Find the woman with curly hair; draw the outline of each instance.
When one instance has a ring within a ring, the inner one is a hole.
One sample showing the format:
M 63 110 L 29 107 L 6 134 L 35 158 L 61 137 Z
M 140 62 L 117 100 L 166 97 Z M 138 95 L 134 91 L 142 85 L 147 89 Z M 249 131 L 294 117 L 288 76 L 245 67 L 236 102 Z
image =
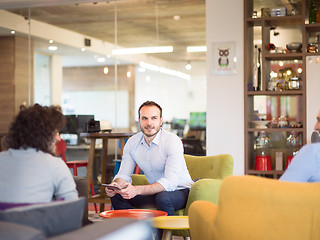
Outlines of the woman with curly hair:
M 21 203 L 40 203 L 49 202 L 55 199 L 73 200 L 78 198 L 78 194 L 76 188 L 71 172 L 61 158 L 55 157 L 55 148 L 56 142 L 60 140 L 59 131 L 64 125 L 64 117 L 60 107 L 56 106 L 41 106 L 37 104 L 30 107 L 21 106 L 18 114 L 10 125 L 9 132 L 5 140 L 5 145 L 8 150 L 0 153 L 0 202 Z

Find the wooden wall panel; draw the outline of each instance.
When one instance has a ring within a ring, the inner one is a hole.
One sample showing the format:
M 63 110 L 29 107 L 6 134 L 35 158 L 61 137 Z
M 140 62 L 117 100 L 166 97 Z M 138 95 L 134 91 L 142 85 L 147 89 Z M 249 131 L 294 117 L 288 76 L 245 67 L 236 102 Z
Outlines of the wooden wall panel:
M 29 101 L 29 60 L 28 39 L 23 37 L 16 36 L 15 39 L 15 89 L 16 93 L 15 98 L 15 113 L 19 112 L 20 105 L 28 105 Z M 33 70 L 33 49 L 31 49 L 31 65 L 30 69 Z M 33 77 L 31 74 L 30 89 L 32 94 L 33 87 Z M 31 100 L 33 95 L 31 94 L 30 99 Z
M 8 129 L 9 124 L 11 121 L 15 113 L 14 104 L 15 99 L 14 76 L 15 78 L 14 70 L 15 66 L 14 57 L 15 46 L 14 41 L 14 37 L 0 37 L 0 67 L 1 65 L 0 72 L 0 133 L 6 133 Z
M 23 103 L 28 104 L 28 88 L 29 90 L 28 79 L 29 70 L 28 61 L 28 39 L 23 37 L 11 36 L 7 37 L 0 37 L 0 109 L 0 133 L 7 133 L 9 125 L 16 114 L 19 110 L 19 106 Z M 31 66 L 31 74 L 33 71 L 33 63 Z M 31 62 L 33 62 L 33 58 L 31 58 Z M 30 89 L 33 89 L 32 85 Z

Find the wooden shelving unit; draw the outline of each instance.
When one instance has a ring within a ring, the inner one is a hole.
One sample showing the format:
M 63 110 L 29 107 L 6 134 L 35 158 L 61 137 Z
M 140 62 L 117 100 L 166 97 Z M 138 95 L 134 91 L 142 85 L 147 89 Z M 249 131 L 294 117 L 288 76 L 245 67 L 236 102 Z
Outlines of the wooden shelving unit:
M 302 10 L 298 15 L 290 16 L 264 17 L 251 18 L 252 11 L 260 11 L 260 9 L 254 9 L 254 0 L 244 0 L 244 52 L 246 53 L 244 59 L 244 75 L 245 83 L 244 88 L 245 114 L 244 125 L 245 137 L 245 174 L 255 175 L 275 178 L 279 178 L 283 174 L 284 170 L 261 171 L 254 170 L 255 152 L 255 139 L 258 133 L 262 131 L 277 136 L 285 136 L 292 132 L 299 132 L 302 136 L 304 145 L 306 142 L 306 85 L 307 81 L 306 70 L 306 61 L 309 56 L 320 56 L 320 52 L 314 53 L 307 52 L 307 47 L 310 42 L 310 36 L 320 31 L 320 23 L 309 24 L 308 19 L 309 0 L 302 0 Z M 264 96 L 272 98 L 293 97 L 297 99 L 297 111 L 300 119 L 302 119 L 302 128 L 276 128 L 258 129 L 253 127 L 251 123 L 254 113 L 254 98 L 257 96 Z M 299 90 L 269 91 L 267 84 L 269 79 L 271 66 L 271 61 L 292 61 L 299 60 L 302 64 L 301 80 L 302 86 Z M 266 48 L 270 41 L 270 31 L 272 31 L 272 27 L 288 27 L 286 26 L 295 27 L 301 30 L 301 38 L 296 39 L 292 39 L 292 42 L 302 42 L 302 47 L 301 52 L 294 53 L 290 52 L 280 53 L 272 53 Z M 253 84 L 254 49 L 254 27 L 259 27 L 261 30 L 261 77 L 261 89 L 258 91 L 249 90 L 249 83 Z M 278 150 L 286 152 L 285 147 Z M 283 166 L 285 166 L 285 157 L 284 162 Z

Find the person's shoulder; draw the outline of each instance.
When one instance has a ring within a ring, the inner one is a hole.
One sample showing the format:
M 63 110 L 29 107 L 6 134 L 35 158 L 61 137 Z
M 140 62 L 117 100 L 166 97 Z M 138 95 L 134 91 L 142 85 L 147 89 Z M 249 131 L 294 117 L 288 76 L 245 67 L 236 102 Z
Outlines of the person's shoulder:
M 136 133 L 129 138 L 128 141 L 139 140 L 143 137 L 143 133 L 140 131 Z
M 317 152 L 320 153 L 320 143 L 313 143 L 305 145 L 305 148 L 310 149 L 312 149 Z
M 179 137 L 174 133 L 163 129 L 162 128 L 160 133 L 161 135 L 161 139 L 168 141 L 168 140 L 177 141 L 181 141 Z
M 143 134 L 140 130 L 140 132 L 138 132 L 133 135 L 128 139 L 127 144 L 130 145 L 138 144 L 143 138 Z
M 320 143 L 312 143 L 304 145 L 302 149 L 310 149 L 308 150 L 312 149 L 320 151 Z
M 305 155 L 303 156 L 307 155 L 311 155 L 314 154 L 320 157 L 320 143 L 310 143 L 312 144 L 307 144 L 302 147 L 299 151 L 299 153 Z

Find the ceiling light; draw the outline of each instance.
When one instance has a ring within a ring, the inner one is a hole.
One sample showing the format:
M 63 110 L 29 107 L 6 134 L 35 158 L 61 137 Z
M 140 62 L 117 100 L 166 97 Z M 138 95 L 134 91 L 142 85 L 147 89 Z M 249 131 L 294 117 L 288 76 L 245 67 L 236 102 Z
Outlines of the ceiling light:
M 166 68 L 157 66 L 155 65 L 149 64 L 144 62 L 141 62 L 139 63 L 140 67 L 141 67 L 154 71 L 163 73 L 169 75 L 178 77 L 183 79 L 190 80 L 191 78 L 191 76 L 187 74 L 181 72 Z
M 180 20 L 180 16 L 179 15 L 175 15 L 174 17 L 173 15 L 173 19 L 177 21 L 178 20 Z
M 187 70 L 191 70 L 192 66 L 190 63 L 191 62 L 188 62 L 185 67 Z
M 86 51 L 86 48 L 82 47 L 84 48 L 81 48 L 82 53 L 83 52 Z
M 155 65 L 150 64 L 143 62 L 141 62 L 139 63 L 140 67 L 154 71 L 159 71 L 159 67 Z
M 15 33 L 14 29 L 13 31 L 12 29 L 11 34 L 14 35 Z
M 51 51 L 55 51 L 59 48 L 56 46 L 52 45 L 47 48 Z
M 127 78 L 130 78 L 131 76 L 131 72 L 129 70 L 127 73 Z
M 115 55 L 121 55 L 138 54 L 156 53 L 174 52 L 173 51 L 173 47 L 171 46 L 161 46 L 157 47 L 150 47 L 132 48 L 128 48 L 118 49 L 112 50 L 112 54 Z
M 187 52 L 206 52 L 207 50 L 207 46 L 191 46 L 187 47 Z
M 280 65 L 282 67 L 284 64 L 283 60 L 282 62 L 281 60 L 279 63 L 279 67 Z
M 103 70 L 105 75 L 108 74 L 109 69 L 108 68 L 107 66 L 103 68 L 105 69 Z
M 52 42 L 53 44 L 53 40 L 49 40 L 50 45 Z
M 163 73 L 174 76 L 184 79 L 189 80 L 191 79 L 191 76 L 187 74 L 177 71 L 162 67 L 160 67 L 160 72 Z
M 297 69 L 298 73 L 302 73 L 302 68 L 299 68 Z
M 142 67 L 139 67 L 138 70 L 138 72 L 146 72 L 146 69 Z
M 96 61 L 101 63 L 106 61 L 107 60 L 103 57 L 99 57 L 96 59 L 98 60 Z

